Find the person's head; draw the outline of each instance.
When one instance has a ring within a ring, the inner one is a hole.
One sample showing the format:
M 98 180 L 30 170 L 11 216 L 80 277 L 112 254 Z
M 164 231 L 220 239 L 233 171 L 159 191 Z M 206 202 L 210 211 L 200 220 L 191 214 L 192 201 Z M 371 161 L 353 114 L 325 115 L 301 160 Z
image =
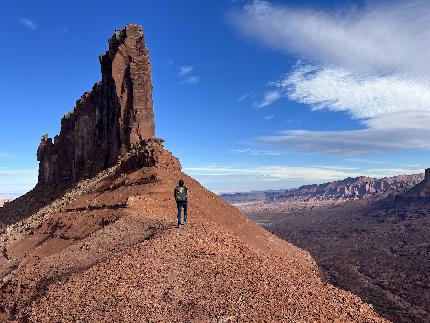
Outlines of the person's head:
M 179 180 L 179 186 L 184 186 L 184 181 L 183 180 Z

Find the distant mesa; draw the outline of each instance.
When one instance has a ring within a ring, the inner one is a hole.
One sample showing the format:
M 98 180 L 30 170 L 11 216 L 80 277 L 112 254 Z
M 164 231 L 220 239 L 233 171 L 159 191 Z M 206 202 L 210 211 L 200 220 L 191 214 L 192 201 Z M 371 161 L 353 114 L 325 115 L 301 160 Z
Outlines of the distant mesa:
M 305 185 L 294 189 L 260 192 L 225 194 L 221 195 L 224 200 L 230 203 L 270 202 L 321 200 L 341 200 L 362 199 L 370 197 L 384 197 L 390 194 L 403 194 L 422 181 L 424 177 L 421 173 L 411 175 L 401 175 L 390 177 L 385 177 L 380 179 L 363 176 L 352 178 L 350 177 L 342 180 L 318 184 Z
M 54 137 L 54 141 L 45 134 L 42 138 L 37 153 L 37 158 L 40 163 L 38 181 L 38 185 L 48 187 L 60 191 L 83 179 L 92 177 L 101 171 L 112 166 L 134 145 L 145 139 L 153 138 L 155 134 L 150 63 L 148 50 L 145 46 L 143 30 L 139 25 L 127 25 L 123 30 L 117 30 L 109 42 L 109 50 L 99 57 L 102 75 L 102 81 L 95 84 L 91 92 L 87 92 L 76 102 L 76 106 L 72 112 L 66 114 L 61 121 L 61 131 L 59 135 Z

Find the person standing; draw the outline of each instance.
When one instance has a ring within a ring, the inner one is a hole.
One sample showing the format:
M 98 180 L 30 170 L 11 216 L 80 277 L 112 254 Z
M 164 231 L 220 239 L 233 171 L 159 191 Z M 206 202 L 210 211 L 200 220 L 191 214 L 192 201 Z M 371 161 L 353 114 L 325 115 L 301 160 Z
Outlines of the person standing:
M 178 229 L 181 224 L 181 215 L 182 207 L 184 210 L 184 225 L 187 224 L 187 218 L 188 194 L 188 190 L 185 185 L 184 187 L 184 182 L 183 180 L 179 180 L 178 186 L 175 188 L 174 193 L 175 200 L 177 204 L 177 209 L 178 211 L 177 216 L 178 222 L 177 227 Z

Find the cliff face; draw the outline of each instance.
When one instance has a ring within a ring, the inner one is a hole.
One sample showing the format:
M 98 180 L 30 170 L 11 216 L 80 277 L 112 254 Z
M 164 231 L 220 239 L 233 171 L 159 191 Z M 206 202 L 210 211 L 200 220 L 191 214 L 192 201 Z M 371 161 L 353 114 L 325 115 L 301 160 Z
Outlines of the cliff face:
M 153 110 L 151 74 L 148 48 L 145 47 L 142 28 L 136 25 L 127 25 L 123 30 L 117 30 L 109 42 L 109 49 L 105 54 L 100 56 L 102 81 L 94 85 L 92 91 L 86 93 L 77 101 L 74 110 L 64 116 L 61 122 L 61 132 L 53 140 L 46 135 L 43 136 L 37 152 L 37 158 L 40 163 L 39 170 L 38 186 L 47 186 L 59 192 L 82 179 L 92 177 L 104 169 L 113 166 L 121 156 L 133 146 L 142 140 L 154 137 L 155 133 Z
M 411 175 L 402 175 L 391 177 L 387 177 L 378 179 L 369 177 L 362 176 L 354 178 L 349 178 L 339 181 L 321 184 L 307 185 L 302 187 L 297 190 L 291 192 L 291 197 L 300 197 L 326 199 L 351 199 L 366 198 L 372 196 L 378 196 L 390 191 L 392 192 L 401 193 L 420 182 L 423 178 L 422 174 L 415 174 Z
M 407 192 L 406 193 L 401 199 L 403 198 L 407 199 L 411 197 L 414 198 L 421 198 L 425 197 L 426 198 L 430 197 L 430 167 L 425 170 L 424 180 L 423 181 L 419 183 Z

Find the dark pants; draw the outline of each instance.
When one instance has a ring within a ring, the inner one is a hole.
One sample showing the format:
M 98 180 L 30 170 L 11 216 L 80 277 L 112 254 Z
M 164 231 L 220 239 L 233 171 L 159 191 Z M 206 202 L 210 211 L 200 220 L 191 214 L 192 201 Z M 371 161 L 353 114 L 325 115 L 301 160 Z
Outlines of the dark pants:
M 178 220 L 178 224 L 182 223 L 181 222 L 181 209 L 184 208 L 184 220 L 186 223 L 187 219 L 187 201 L 180 201 L 182 202 L 177 202 L 178 216 L 177 214 Z

